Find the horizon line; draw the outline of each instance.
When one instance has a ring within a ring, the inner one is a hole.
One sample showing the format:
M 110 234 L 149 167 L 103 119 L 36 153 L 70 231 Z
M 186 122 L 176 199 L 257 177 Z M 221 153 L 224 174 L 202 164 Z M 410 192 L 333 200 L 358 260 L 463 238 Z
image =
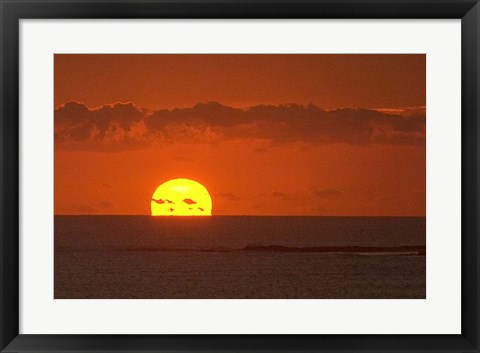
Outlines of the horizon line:
M 164 218 L 199 218 L 222 217 L 377 217 L 375 218 L 384 217 L 395 217 L 426 218 L 426 215 L 268 215 L 255 215 L 249 214 L 241 215 L 243 214 L 235 215 L 220 215 L 200 216 L 202 215 L 194 216 L 176 216 L 172 215 L 166 216 L 154 216 L 147 214 L 54 214 L 54 216 L 66 217 L 71 216 L 87 217 L 90 216 L 99 217 L 103 216 L 114 217 L 141 217 Z

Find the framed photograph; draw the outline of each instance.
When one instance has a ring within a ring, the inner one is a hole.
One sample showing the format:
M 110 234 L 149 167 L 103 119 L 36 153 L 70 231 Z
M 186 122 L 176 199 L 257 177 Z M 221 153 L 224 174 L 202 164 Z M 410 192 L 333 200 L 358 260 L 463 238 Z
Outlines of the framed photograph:
M 479 162 L 479 2 L 471 0 L 377 1 L 177 1 L 4 1 L 0 1 L 1 21 L 1 250 L 0 352 L 372 352 L 479 352 L 478 172 Z

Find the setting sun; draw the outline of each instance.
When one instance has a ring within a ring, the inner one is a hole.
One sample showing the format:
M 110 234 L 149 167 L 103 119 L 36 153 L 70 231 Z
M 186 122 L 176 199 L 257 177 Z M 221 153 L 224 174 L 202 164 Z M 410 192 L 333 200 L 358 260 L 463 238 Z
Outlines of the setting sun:
M 151 201 L 151 216 L 211 216 L 212 206 L 212 201 L 207 189 L 201 184 L 193 180 L 182 178 L 170 180 L 158 186 L 153 195 Z

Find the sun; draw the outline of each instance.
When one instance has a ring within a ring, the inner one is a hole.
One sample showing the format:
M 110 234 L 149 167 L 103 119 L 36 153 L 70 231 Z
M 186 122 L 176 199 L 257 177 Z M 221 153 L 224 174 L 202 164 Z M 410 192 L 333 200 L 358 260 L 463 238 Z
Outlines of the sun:
M 203 185 L 193 180 L 182 178 L 170 180 L 158 186 L 153 195 L 151 201 L 151 216 L 211 216 L 212 208 L 212 200 L 208 191 Z

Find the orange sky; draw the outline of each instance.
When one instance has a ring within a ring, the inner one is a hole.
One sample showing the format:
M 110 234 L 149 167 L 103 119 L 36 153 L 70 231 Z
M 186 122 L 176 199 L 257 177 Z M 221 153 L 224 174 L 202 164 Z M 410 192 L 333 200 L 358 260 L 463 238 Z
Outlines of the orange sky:
M 150 214 L 150 198 L 158 184 L 173 178 L 184 177 L 199 181 L 211 192 L 215 215 L 425 215 L 425 84 L 426 64 L 424 55 L 57 55 L 55 62 L 55 214 Z

